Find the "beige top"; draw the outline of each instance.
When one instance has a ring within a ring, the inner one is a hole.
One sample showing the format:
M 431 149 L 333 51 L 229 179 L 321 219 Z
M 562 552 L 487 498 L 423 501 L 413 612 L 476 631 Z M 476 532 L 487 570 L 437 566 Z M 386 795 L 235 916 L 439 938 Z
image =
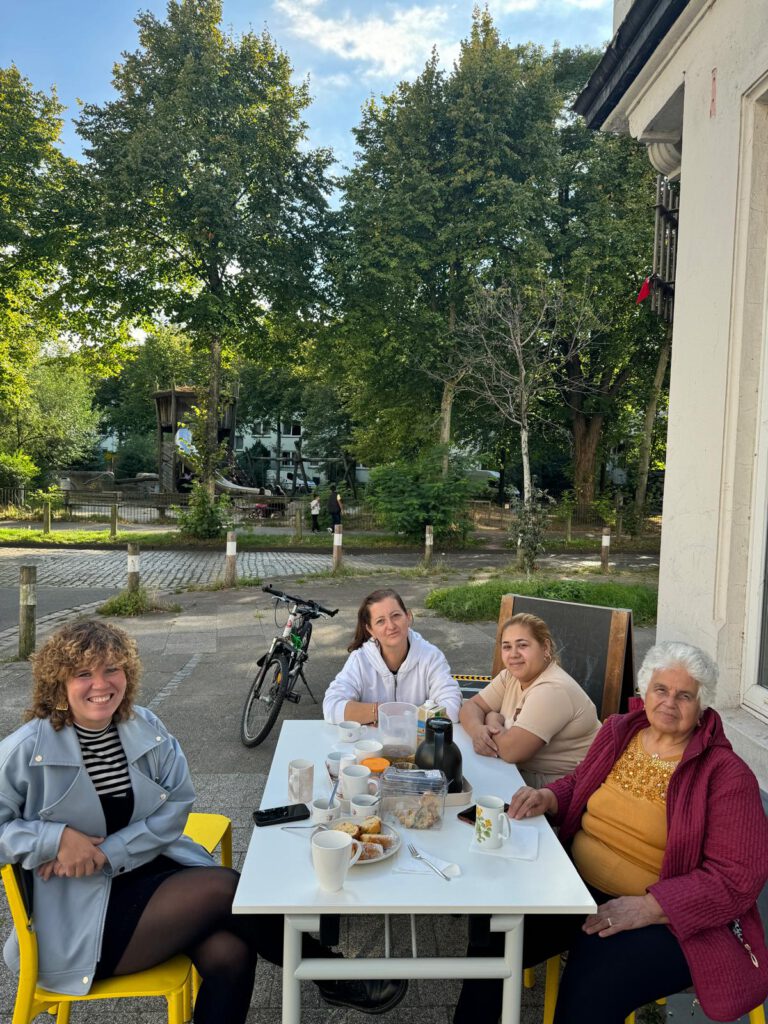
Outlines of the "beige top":
M 517 767 L 536 773 L 546 781 L 553 781 L 568 774 L 583 760 L 600 726 L 594 704 L 584 690 L 560 666 L 553 662 L 524 690 L 518 679 L 505 668 L 478 694 L 491 710 L 499 712 L 504 716 L 506 727 L 520 726 L 542 739 L 545 744 L 531 759 Z

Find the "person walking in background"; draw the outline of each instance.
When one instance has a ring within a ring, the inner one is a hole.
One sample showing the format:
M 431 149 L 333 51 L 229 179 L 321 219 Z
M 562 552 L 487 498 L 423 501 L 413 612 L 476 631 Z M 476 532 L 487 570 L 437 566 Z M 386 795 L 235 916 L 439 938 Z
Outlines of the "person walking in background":
M 311 530 L 312 533 L 319 532 L 319 517 L 321 505 L 318 497 L 314 496 L 310 503 L 310 511 L 312 523 Z
M 341 519 L 343 511 L 343 504 L 341 496 L 338 492 L 335 484 L 331 484 L 330 493 L 327 504 L 327 509 L 331 519 L 331 526 L 328 532 L 334 532 L 334 527 L 341 524 Z

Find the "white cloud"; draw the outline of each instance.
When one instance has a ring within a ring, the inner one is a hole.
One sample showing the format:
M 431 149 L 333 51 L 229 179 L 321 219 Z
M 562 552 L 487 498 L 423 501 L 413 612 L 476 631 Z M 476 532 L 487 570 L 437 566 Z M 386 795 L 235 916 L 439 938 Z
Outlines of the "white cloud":
M 493 10 L 501 14 L 518 13 L 527 12 L 535 10 L 542 5 L 542 0 L 497 0 L 493 5 Z
M 407 8 L 391 8 L 388 17 L 377 15 L 361 18 L 346 11 L 338 17 L 323 17 L 319 12 L 324 0 L 275 0 L 275 8 L 287 18 L 294 35 L 343 60 L 362 62 L 368 65 L 366 76 L 391 78 L 411 74 L 421 68 L 433 45 L 453 43 L 446 33 L 450 15 L 448 7 L 442 5 L 428 6 L 415 5 Z

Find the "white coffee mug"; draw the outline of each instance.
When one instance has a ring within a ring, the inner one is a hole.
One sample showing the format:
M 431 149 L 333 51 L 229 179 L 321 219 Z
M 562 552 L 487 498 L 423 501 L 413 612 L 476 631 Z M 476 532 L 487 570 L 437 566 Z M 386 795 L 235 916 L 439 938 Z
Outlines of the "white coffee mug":
M 511 833 L 510 821 L 504 809 L 504 801 L 497 797 L 489 795 L 476 797 L 475 840 L 480 847 L 487 849 L 496 849 L 500 847 L 503 841 L 509 838 Z
M 380 806 L 380 797 L 375 794 L 363 793 L 350 797 L 350 813 L 352 817 L 359 818 L 366 818 L 373 815 L 378 815 Z
M 340 776 L 341 771 L 345 768 L 356 763 L 355 755 L 348 750 L 346 751 L 331 751 L 326 758 L 326 763 L 330 776 L 334 779 Z
M 371 778 L 371 771 L 367 766 L 356 764 L 341 769 L 341 784 L 344 797 L 349 800 L 358 795 L 378 792 L 378 783 Z
M 328 798 L 318 798 L 312 801 L 311 808 L 311 815 L 313 823 L 324 824 L 333 821 L 339 817 L 341 809 L 340 801 L 336 798 L 331 805 Z
M 313 797 L 314 779 L 314 763 L 304 759 L 294 759 L 289 762 L 288 769 L 288 801 L 292 803 L 310 803 Z
M 335 892 L 342 888 L 349 868 L 359 859 L 362 851 L 362 845 L 347 833 L 329 830 L 319 832 L 313 835 L 311 843 L 312 860 L 317 880 L 323 890 Z
M 367 727 L 359 723 L 352 721 L 344 721 L 337 724 L 337 734 L 339 739 L 343 742 L 355 742 L 367 731 Z
M 355 744 L 354 751 L 358 764 L 367 758 L 380 756 L 383 749 L 383 744 L 376 740 L 363 740 Z

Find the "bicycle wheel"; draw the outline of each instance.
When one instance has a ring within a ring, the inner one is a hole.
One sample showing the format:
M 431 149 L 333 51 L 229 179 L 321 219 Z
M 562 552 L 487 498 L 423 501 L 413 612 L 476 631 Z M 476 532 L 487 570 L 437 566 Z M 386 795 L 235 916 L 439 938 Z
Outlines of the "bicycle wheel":
M 244 745 L 251 747 L 258 745 L 267 737 L 279 714 L 288 686 L 288 662 L 284 654 L 278 653 L 272 656 L 258 673 L 251 687 L 244 707 L 241 724 L 241 739 Z

